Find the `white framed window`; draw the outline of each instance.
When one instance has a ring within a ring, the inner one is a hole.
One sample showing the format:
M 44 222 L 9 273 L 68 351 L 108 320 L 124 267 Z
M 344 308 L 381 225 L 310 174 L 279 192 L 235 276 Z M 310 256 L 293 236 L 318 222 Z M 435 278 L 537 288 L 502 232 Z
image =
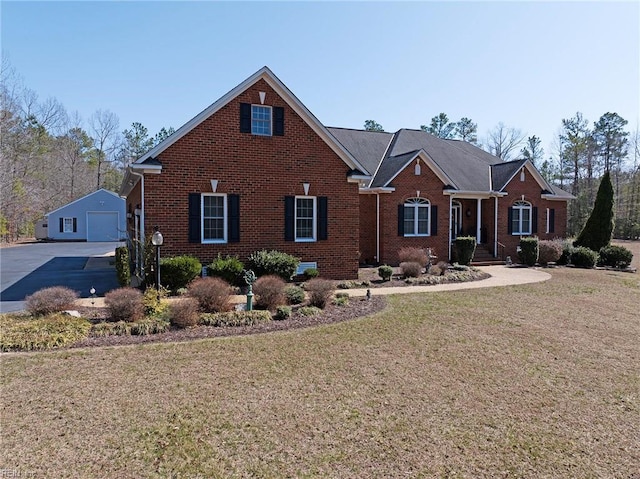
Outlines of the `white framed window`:
M 227 197 L 223 194 L 203 193 L 201 197 L 201 221 L 202 243 L 223 243 L 227 242 Z
M 73 233 L 74 231 L 73 225 L 74 221 L 74 218 L 63 218 L 63 232 L 66 233 Z
M 307 242 L 316 241 L 317 235 L 317 198 L 309 196 L 297 196 L 295 199 L 295 241 L 302 242 Z
M 272 109 L 270 106 L 256 105 L 251 105 L 251 133 L 255 135 L 270 136 L 272 135 Z
M 421 198 L 411 198 L 404 202 L 404 236 L 430 236 L 430 203 L 428 200 Z
M 532 208 L 531 204 L 525 201 L 516 201 L 512 208 L 512 235 L 529 235 L 532 231 Z

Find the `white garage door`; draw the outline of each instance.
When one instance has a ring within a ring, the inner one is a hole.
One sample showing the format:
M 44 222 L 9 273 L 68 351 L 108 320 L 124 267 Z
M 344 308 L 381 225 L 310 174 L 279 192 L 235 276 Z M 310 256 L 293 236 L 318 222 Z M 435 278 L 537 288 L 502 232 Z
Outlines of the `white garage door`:
M 88 212 L 87 217 L 87 241 L 93 242 L 104 241 L 115 241 L 119 240 L 118 225 L 118 211 L 113 212 Z

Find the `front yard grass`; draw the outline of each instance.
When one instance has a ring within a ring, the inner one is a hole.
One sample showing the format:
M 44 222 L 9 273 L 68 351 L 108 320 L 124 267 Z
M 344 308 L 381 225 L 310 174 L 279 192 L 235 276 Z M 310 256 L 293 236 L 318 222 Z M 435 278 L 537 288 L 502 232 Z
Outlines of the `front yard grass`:
M 190 342 L 5 355 L 1 357 L 2 442 L 0 456 L 2 468 L 40 477 L 162 478 L 305 477 L 532 477 L 631 478 L 640 471 L 640 314 L 640 278 L 629 273 L 561 268 L 549 270 L 553 279 L 542 283 L 500 288 L 393 296 L 386 310 L 371 317 L 309 329 Z

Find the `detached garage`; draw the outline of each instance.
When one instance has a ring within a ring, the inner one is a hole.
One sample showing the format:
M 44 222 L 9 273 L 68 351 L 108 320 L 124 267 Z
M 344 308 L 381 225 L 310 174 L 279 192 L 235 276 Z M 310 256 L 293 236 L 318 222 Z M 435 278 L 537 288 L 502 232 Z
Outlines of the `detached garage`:
M 48 231 L 47 238 L 54 240 L 101 242 L 108 241 L 119 241 L 126 238 L 126 227 L 125 200 L 114 193 L 103 188 L 48 213 L 47 217 Z

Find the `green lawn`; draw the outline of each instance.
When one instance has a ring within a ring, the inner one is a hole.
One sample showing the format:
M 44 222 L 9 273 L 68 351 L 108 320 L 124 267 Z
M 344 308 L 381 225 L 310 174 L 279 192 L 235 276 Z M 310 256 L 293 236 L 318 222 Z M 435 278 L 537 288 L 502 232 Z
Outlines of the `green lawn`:
M 543 283 L 511 287 L 391 297 L 389 307 L 377 316 L 305 330 L 194 342 L 2 355 L 2 434 L 0 470 L 58 478 L 419 477 L 635 478 L 640 470 L 640 274 L 558 268 L 549 270 L 553 279 Z

